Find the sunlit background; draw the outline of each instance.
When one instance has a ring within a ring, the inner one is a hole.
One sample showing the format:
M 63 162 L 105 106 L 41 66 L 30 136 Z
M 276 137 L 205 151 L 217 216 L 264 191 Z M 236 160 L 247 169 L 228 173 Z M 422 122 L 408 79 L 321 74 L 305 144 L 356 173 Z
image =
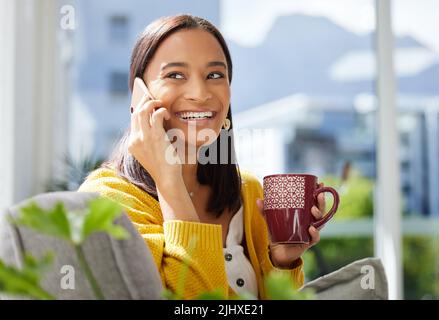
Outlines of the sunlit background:
M 87 172 L 99 165 L 109 154 L 129 123 L 129 100 L 128 79 L 130 54 L 137 37 L 148 23 L 161 16 L 186 12 L 206 18 L 219 27 L 228 42 L 234 66 L 232 86 L 232 105 L 239 165 L 261 178 L 266 174 L 286 172 L 305 172 L 314 174 L 341 193 L 341 206 L 334 220 L 322 230 L 322 242 L 305 254 L 306 282 L 362 258 L 376 255 L 381 244 L 376 242 L 376 209 L 379 201 L 387 201 L 386 194 L 377 194 L 378 144 L 387 132 L 378 130 L 379 97 L 377 87 L 377 53 L 376 36 L 378 28 L 376 2 L 369 0 L 297 0 L 293 1 L 179 0 L 154 1 L 150 0 L 57 0 L 19 0 L 0 3 L 0 209 L 39 193 L 58 190 L 76 190 Z M 401 224 L 401 258 L 395 260 L 403 272 L 391 285 L 397 288 L 393 298 L 416 299 L 439 299 L 439 41 L 437 34 L 439 2 L 432 0 L 393 0 L 391 7 L 394 72 L 396 83 L 396 116 L 389 120 L 389 127 L 397 125 L 399 170 L 395 180 L 400 187 L 401 213 L 394 221 Z

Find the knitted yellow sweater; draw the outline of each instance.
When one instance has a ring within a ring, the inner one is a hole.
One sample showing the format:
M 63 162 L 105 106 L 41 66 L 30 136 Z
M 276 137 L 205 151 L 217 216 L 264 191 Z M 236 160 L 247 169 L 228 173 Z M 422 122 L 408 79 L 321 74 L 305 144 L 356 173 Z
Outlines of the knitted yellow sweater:
M 184 284 L 183 298 L 191 299 L 203 292 L 212 291 L 219 288 L 226 297 L 230 297 L 234 293 L 228 284 L 223 253 L 222 234 L 222 229 L 221 225 L 174 220 L 164 222 L 161 211 L 159 202 L 142 190 L 120 177 L 111 169 L 100 168 L 92 172 L 81 186 L 78 191 L 83 192 L 97 192 L 106 197 L 119 201 L 123 206 L 131 220 L 149 247 L 161 276 L 163 285 L 175 293 L 185 260 L 189 266 Z M 269 244 L 267 226 L 256 205 L 256 198 L 263 198 L 262 188 L 257 178 L 248 173 L 241 171 L 242 183 L 242 195 L 244 210 L 244 221 L 245 243 L 249 259 L 255 271 L 258 283 L 259 299 L 266 299 L 263 277 L 273 270 L 290 273 L 294 282 L 290 284 L 296 288 L 302 286 L 304 279 L 302 258 L 294 269 L 278 269 L 272 265 L 269 255 Z M 190 255 L 188 251 L 191 239 L 194 235 L 196 240 Z

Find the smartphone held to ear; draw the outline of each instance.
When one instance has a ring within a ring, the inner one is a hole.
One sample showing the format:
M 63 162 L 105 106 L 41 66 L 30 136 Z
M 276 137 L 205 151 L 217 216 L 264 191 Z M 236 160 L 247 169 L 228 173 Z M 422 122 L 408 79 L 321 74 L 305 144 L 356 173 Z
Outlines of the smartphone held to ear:
M 135 110 L 133 109 L 137 107 L 141 100 L 145 95 L 149 98 L 147 99 L 153 99 L 153 98 L 144 82 L 141 78 L 137 77 L 136 77 L 134 81 L 131 100 L 131 114 Z

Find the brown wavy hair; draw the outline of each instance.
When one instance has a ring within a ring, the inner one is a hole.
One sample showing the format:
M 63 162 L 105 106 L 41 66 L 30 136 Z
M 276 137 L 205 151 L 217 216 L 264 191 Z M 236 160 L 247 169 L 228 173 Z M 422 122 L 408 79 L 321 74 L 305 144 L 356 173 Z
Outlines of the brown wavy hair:
M 223 50 L 227 61 L 229 86 L 232 79 L 232 63 L 230 53 L 224 38 L 216 27 L 207 20 L 191 15 L 184 14 L 160 18 L 148 25 L 138 39 L 132 51 L 130 67 L 129 86 L 131 91 L 136 77 L 142 78 L 147 67 L 157 49 L 164 40 L 172 34 L 180 30 L 189 29 L 201 29 L 207 31 L 217 39 Z M 200 184 L 209 185 L 212 191 L 206 210 L 217 217 L 227 208 L 235 212 L 241 205 L 241 179 L 238 166 L 236 161 L 233 138 L 233 132 L 230 132 L 228 142 L 228 161 L 225 165 L 220 163 L 220 137 L 215 140 L 213 149 L 218 151 L 216 163 L 197 164 L 197 179 Z M 113 153 L 108 160 L 103 163 L 102 167 L 115 169 L 117 174 L 158 200 L 156 185 L 149 173 L 143 167 L 128 151 L 128 138 L 131 132 L 129 127 L 122 137 Z M 230 105 L 227 117 L 232 122 L 229 130 L 233 128 L 232 115 Z M 205 154 L 209 155 L 209 147 Z

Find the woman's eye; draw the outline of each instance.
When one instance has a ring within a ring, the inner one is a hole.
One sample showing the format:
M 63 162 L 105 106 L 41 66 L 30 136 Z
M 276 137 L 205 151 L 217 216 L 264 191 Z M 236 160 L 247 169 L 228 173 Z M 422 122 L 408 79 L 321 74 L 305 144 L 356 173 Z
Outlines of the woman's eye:
M 171 73 L 167 75 L 167 77 L 175 79 L 182 79 L 184 78 L 182 74 L 180 73 L 179 73 L 173 72 L 175 73 Z
M 218 72 L 212 72 L 214 73 L 210 73 L 208 76 L 209 79 L 219 79 L 224 77 L 224 75 L 222 73 Z

